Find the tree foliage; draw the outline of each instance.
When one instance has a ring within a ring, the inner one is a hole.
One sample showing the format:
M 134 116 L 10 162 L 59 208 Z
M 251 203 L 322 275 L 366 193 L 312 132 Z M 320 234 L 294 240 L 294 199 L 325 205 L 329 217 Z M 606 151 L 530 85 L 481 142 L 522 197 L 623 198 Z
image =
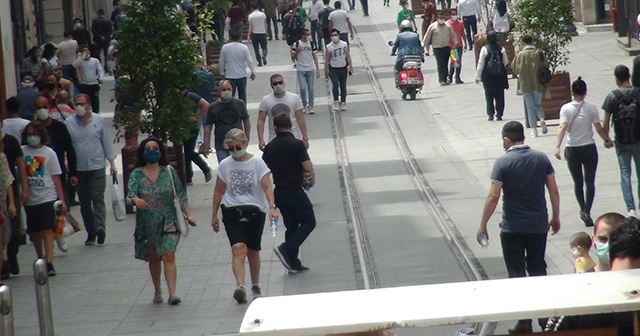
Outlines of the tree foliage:
M 556 68 L 568 64 L 569 52 L 567 48 L 572 39 L 571 33 L 567 29 L 573 22 L 573 6 L 571 1 L 567 0 L 517 0 L 514 9 L 515 13 L 514 17 L 516 30 L 523 34 L 530 34 L 534 39 L 534 46 L 542 51 L 552 71 L 555 72 Z
M 126 75 L 120 79 L 116 88 L 116 96 L 131 100 L 134 104 L 124 109 L 114 118 L 119 137 L 135 126 L 143 133 L 155 136 L 166 142 L 168 140 L 178 143 L 188 139 L 194 123 L 190 117 L 194 115 L 195 109 L 193 102 L 184 98 L 181 89 L 196 87 L 197 80 L 193 73 L 197 68 L 198 42 L 187 34 L 184 15 L 175 13 L 180 0 L 131 0 L 130 4 L 125 6 L 126 20 L 118 31 L 118 45 L 117 66 L 119 76 Z

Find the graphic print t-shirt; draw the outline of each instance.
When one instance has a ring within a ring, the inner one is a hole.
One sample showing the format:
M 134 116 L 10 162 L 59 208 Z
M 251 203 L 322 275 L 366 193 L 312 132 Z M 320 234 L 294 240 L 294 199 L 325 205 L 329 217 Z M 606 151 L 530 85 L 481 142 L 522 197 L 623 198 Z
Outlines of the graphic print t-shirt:
M 270 172 L 264 161 L 259 157 L 255 155 L 243 162 L 239 162 L 230 157 L 225 158 L 219 165 L 217 174 L 226 185 L 226 190 L 223 196 L 222 203 L 228 207 L 240 205 L 255 205 L 264 210 L 266 207 L 265 197 L 260 182 L 263 177 Z
M 278 98 L 273 93 L 263 97 L 259 107 L 259 111 L 266 111 L 268 115 L 269 125 L 269 141 L 276 137 L 276 133 L 273 124 L 273 117 L 280 113 L 287 113 L 290 117 L 292 124 L 291 132 L 298 139 L 302 140 L 302 136 L 295 113 L 295 111 L 303 108 L 302 102 L 299 96 L 290 92 L 286 92 L 285 96 Z
M 58 199 L 56 188 L 52 176 L 62 174 L 56 153 L 50 148 L 46 146 L 39 148 L 35 148 L 25 145 L 22 148 L 25 163 L 30 195 L 29 201 L 25 205 L 29 206 L 41 204 L 47 202 L 54 201 Z

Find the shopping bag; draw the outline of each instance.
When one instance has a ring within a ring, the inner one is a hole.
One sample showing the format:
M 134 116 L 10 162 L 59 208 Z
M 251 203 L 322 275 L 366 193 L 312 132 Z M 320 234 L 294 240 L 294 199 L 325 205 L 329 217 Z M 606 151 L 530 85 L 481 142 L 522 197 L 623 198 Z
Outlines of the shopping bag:
M 61 208 L 62 202 L 57 200 L 54 204 L 55 218 L 53 229 L 53 238 L 56 239 L 67 237 L 73 234 L 82 230 L 82 226 L 69 212 L 63 213 Z
M 112 182 L 111 197 L 112 205 L 114 216 L 117 221 L 122 221 L 126 218 L 125 211 L 125 204 L 118 182 L 116 174 L 112 174 Z
M 450 52 L 450 57 L 454 67 L 458 67 L 460 66 L 459 57 L 457 49 L 452 48 Z

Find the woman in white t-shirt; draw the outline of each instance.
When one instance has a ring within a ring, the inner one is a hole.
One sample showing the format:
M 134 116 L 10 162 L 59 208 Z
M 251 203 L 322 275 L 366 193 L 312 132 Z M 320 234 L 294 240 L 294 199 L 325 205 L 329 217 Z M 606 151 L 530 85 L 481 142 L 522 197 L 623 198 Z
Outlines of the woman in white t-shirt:
M 278 216 L 269 169 L 261 158 L 247 152 L 248 138 L 242 130 L 234 128 L 225 135 L 224 146 L 229 149 L 231 156 L 221 161 L 218 167 L 218 174 L 213 197 L 213 211 L 211 223 L 215 232 L 219 232 L 218 208 L 221 208 L 223 224 L 232 248 L 232 268 L 237 284 L 233 294 L 234 299 L 239 303 L 247 303 L 247 294 L 245 286 L 245 259 L 248 259 L 252 285 L 251 290 L 254 299 L 263 295 L 259 283 L 261 241 L 266 215 L 265 210 L 268 206 L 270 219 L 278 221 Z M 265 196 L 268 203 L 265 205 Z
M 605 143 L 605 148 L 610 148 L 613 144 L 602 127 L 597 107 L 584 100 L 587 92 L 587 84 L 579 77 L 572 84 L 572 91 L 573 101 L 563 105 L 560 110 L 560 124 L 558 130 L 555 157 L 561 160 L 560 149 L 566 132 L 567 140 L 564 153 L 567 164 L 574 183 L 574 192 L 580 208 L 580 217 L 587 227 L 594 225 L 590 212 L 595 196 L 595 178 L 598 161 L 598 154 L 593 135 L 593 126 Z M 586 186 L 586 195 L 582 188 Z
M 53 231 L 55 219 L 54 202 L 58 200 L 62 201 L 61 212 L 66 212 L 63 190 L 60 178 L 62 172 L 55 151 L 44 144 L 49 142 L 49 137 L 45 127 L 41 122 L 35 121 L 27 125 L 22 135 L 22 142 L 29 144 L 22 146 L 29 188 L 29 199 L 24 205 L 26 216 L 27 231 L 33 243 L 38 258 L 47 258 L 47 269 L 49 276 L 55 276 L 56 272 L 53 263 Z

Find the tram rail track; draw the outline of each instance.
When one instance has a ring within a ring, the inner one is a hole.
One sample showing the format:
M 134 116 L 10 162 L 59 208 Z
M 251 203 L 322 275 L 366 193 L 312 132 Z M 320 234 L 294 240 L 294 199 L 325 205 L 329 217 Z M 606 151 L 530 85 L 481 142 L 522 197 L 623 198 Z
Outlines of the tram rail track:
M 404 163 L 407 173 L 413 182 L 425 206 L 432 216 L 437 227 L 468 281 L 487 280 L 488 276 L 480 263 L 464 240 L 459 231 L 422 172 L 421 168 L 413 154 L 398 122 L 392 107 L 382 88 L 380 81 L 373 67 L 362 42 L 358 37 L 356 27 L 354 27 L 360 57 L 364 64 L 369 81 L 373 88 L 389 131 L 392 138 Z M 358 284 L 358 288 L 363 289 L 379 288 L 380 284 L 363 214 L 355 184 L 354 176 L 349 160 L 344 128 L 340 114 L 335 112 L 329 103 L 331 111 L 331 120 L 334 142 L 344 199 L 346 207 L 351 244 Z M 496 323 L 475 324 L 474 328 L 479 335 L 493 334 Z M 330 98 L 330 85 L 327 80 L 327 94 Z

